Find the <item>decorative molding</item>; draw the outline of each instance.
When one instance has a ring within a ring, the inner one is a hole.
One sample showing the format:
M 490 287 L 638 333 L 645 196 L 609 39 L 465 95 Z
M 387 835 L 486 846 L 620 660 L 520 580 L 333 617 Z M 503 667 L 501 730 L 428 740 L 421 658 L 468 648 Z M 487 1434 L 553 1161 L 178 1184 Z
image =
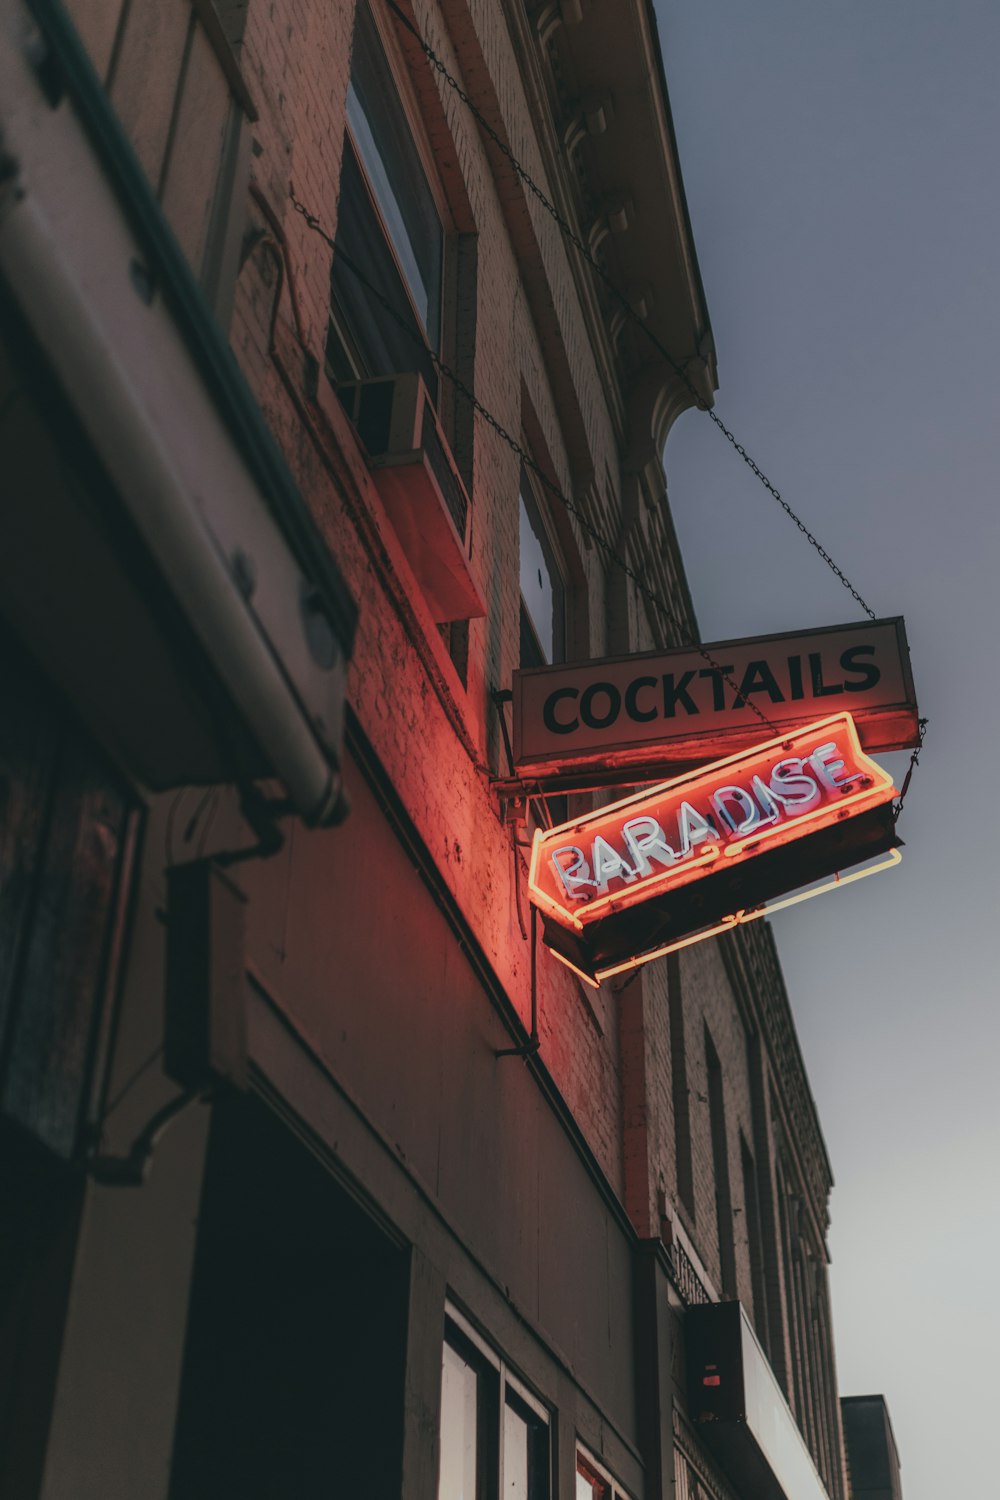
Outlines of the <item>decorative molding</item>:
M 534 25 L 540 42 L 543 46 L 547 46 L 554 32 L 563 22 L 562 7 L 558 0 L 550 0 L 550 3 L 543 3 L 536 12 L 533 18 Z
M 614 103 L 611 94 L 591 94 L 581 100 L 582 112 L 587 132 L 593 136 L 604 135 L 614 118 Z
M 720 941 L 726 967 L 748 1013 L 756 1020 L 771 1064 L 779 1101 L 788 1118 L 788 1148 L 798 1159 L 810 1209 L 823 1234 L 828 1223 L 828 1203 L 833 1177 L 796 1034 L 791 1008 L 770 925 L 764 920 L 738 927 Z

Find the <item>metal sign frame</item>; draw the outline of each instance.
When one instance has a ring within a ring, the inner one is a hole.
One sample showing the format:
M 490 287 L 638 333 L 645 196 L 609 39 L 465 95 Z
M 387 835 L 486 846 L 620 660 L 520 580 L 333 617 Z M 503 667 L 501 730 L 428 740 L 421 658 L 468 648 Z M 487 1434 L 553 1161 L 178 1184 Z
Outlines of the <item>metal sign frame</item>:
M 845 711 L 630 796 L 550 830 L 535 832 L 529 875 L 529 897 L 542 914 L 546 945 L 591 983 L 678 946 L 760 914 L 766 901 L 886 854 L 898 860 L 893 805 L 896 790 L 889 775 L 863 752 L 854 719 Z
M 762 732 L 789 733 L 843 705 L 853 715 L 864 749 L 879 751 L 913 748 L 919 741 L 919 719 L 903 619 L 893 618 L 793 632 L 522 670 L 513 674 L 513 776 L 494 784 L 500 795 L 516 793 L 528 784 L 550 792 L 580 791 L 604 786 L 636 784 L 688 769 L 758 742 Z

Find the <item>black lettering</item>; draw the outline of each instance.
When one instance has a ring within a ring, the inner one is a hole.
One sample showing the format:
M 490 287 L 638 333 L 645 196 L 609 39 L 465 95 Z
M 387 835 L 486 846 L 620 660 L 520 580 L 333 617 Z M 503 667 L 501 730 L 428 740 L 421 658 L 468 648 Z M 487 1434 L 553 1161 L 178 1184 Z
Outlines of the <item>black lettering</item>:
M 810 667 L 811 683 L 813 695 L 818 698 L 843 693 L 843 684 L 832 684 L 828 686 L 823 683 L 821 654 L 813 651 L 808 658 Z
M 710 678 L 712 682 L 713 708 L 716 712 L 725 710 L 724 679 L 732 674 L 735 669 L 732 664 L 704 668 L 700 671 L 699 676 L 703 678 Z
M 751 693 L 767 692 L 771 704 L 786 701 L 766 660 L 750 662 L 744 673 L 734 707 L 741 707 L 747 705 Z
M 861 692 L 875 687 L 881 677 L 881 671 L 875 664 L 858 662 L 856 658 L 863 655 L 873 656 L 876 648 L 871 645 L 862 645 L 845 650 L 840 657 L 840 667 L 847 672 L 860 672 L 861 681 L 848 680 L 843 684 L 847 692 Z
M 555 734 L 566 734 L 571 733 L 579 727 L 579 721 L 575 718 L 570 722 L 562 722 L 556 719 L 555 710 L 557 703 L 564 699 L 574 699 L 578 697 L 578 688 L 566 687 L 557 690 L 548 696 L 543 707 L 543 723 L 549 732 Z
M 791 688 L 791 700 L 802 700 L 805 696 L 803 681 L 801 656 L 795 655 L 787 658 Z
M 663 689 L 663 715 L 668 718 L 674 717 L 678 703 L 682 703 L 688 715 L 697 715 L 700 711 L 686 690 L 696 674 L 693 669 L 683 674 L 676 684 L 673 673 L 665 674 L 662 679 Z
M 609 727 L 617 718 L 621 708 L 621 693 L 612 683 L 595 683 L 585 690 L 580 699 L 580 718 L 587 727 L 598 729 Z M 609 708 L 603 717 L 598 717 L 593 710 L 594 698 L 601 694 L 607 695 Z
M 638 692 L 645 687 L 656 688 L 656 678 L 647 676 L 634 679 L 626 689 L 624 697 L 625 711 L 629 718 L 637 722 L 648 722 L 653 720 L 658 716 L 655 708 L 643 710 L 638 707 L 637 698 Z

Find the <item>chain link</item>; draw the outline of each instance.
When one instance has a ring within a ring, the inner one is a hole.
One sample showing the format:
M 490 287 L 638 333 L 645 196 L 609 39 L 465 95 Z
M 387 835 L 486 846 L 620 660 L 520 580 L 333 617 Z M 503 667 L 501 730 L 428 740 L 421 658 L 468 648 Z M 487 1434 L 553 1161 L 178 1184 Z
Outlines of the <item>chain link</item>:
M 681 382 L 699 410 L 706 413 L 736 452 L 869 618 L 874 621 L 877 616 L 830 555 L 741 444 L 688 376 L 685 366 L 677 361 L 644 319 L 632 306 L 610 275 L 529 173 L 395 0 L 384 0 L 385 4 L 414 39 L 432 67 L 468 109 L 490 141 L 497 147 L 519 179 L 555 222 L 564 236 L 599 277 L 617 304 L 629 319 L 646 337 Z
M 709 417 L 769 493 L 802 533 L 843 586 L 873 622 L 877 616 L 829 554 L 781 494 L 714 410 L 703 406 Z
M 920 754 L 923 748 L 928 721 L 925 717 L 918 720 L 918 742 L 912 753 L 906 774 L 904 778 L 899 797 L 893 806 L 892 812 L 894 823 L 899 819 L 915 768 L 919 763 Z

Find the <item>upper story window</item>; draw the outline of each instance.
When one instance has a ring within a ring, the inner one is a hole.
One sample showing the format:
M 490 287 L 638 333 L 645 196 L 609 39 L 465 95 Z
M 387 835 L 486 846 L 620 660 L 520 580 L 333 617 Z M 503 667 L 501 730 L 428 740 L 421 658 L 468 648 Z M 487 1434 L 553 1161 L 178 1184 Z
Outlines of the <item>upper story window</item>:
M 522 467 L 519 503 L 520 589 L 520 667 L 526 668 L 564 661 L 566 654 L 566 590 L 563 570 L 556 545 L 527 470 Z
M 729 1164 L 729 1151 L 722 1066 L 706 1025 L 704 1036 L 705 1058 L 713 1171 L 716 1207 L 716 1220 L 720 1262 L 720 1280 L 725 1298 L 736 1299 L 737 1293 L 733 1207 Z
M 442 334 L 442 286 L 445 246 L 444 225 L 396 80 L 367 3 L 361 0 L 356 13 L 332 282 L 331 326 L 327 354 L 334 380 L 341 381 L 418 370 L 435 399 L 438 385 L 431 354 L 440 350 Z M 370 285 L 366 286 L 351 266 L 357 267 Z

